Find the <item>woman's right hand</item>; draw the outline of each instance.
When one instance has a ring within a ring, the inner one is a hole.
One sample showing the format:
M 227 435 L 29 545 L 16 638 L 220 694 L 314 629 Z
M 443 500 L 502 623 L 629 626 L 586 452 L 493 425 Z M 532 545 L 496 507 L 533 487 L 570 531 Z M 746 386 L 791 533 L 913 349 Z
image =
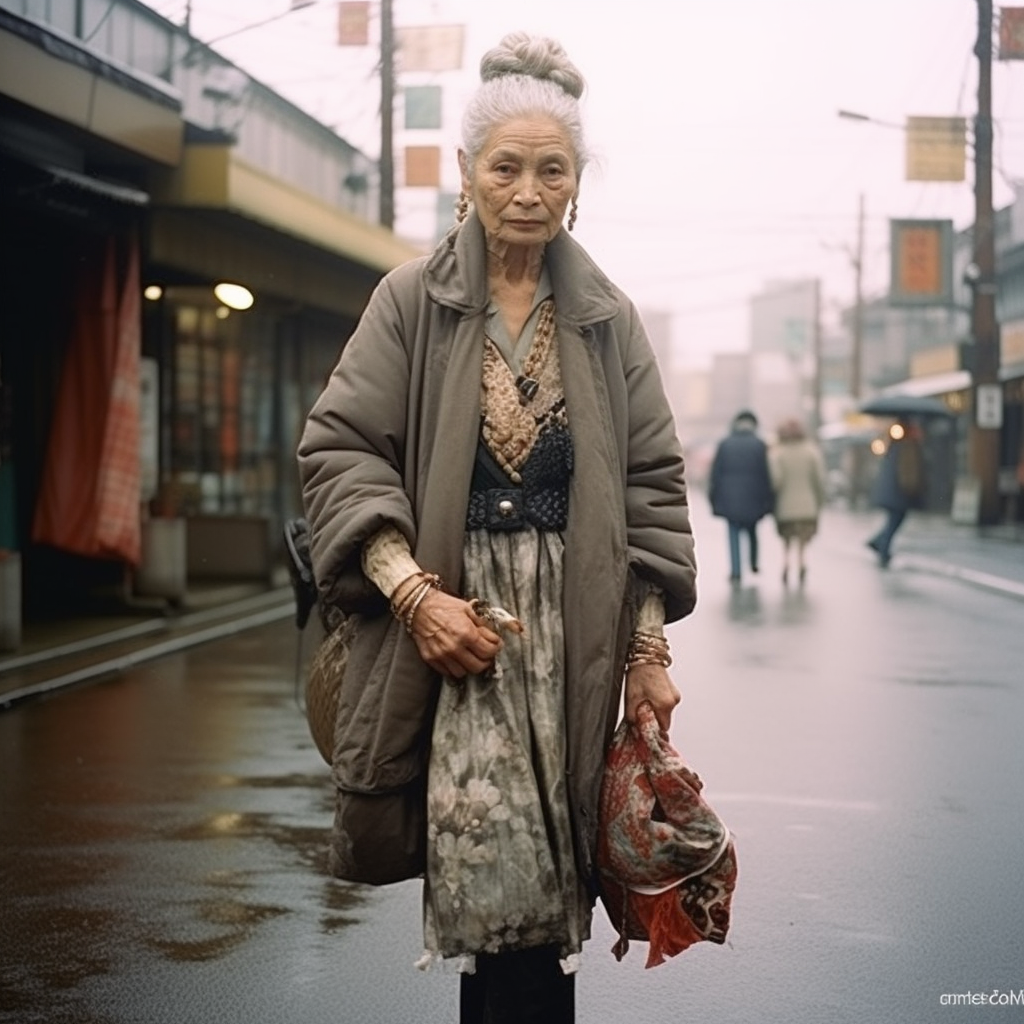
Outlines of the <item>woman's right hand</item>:
M 473 610 L 471 603 L 433 588 L 426 595 L 415 610 L 412 622 L 412 636 L 421 657 L 432 669 L 449 678 L 460 680 L 467 674 L 477 674 L 489 669 L 502 645 L 501 637 Z

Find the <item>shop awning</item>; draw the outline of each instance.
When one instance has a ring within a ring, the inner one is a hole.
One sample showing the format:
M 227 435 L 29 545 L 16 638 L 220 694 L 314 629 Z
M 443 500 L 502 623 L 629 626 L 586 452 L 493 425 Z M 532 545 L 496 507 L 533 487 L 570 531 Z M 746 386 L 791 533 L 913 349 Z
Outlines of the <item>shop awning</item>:
M 369 222 L 274 178 L 242 160 L 229 145 L 186 145 L 179 169 L 169 175 L 154 200 L 166 206 L 225 211 L 236 214 L 344 257 L 379 273 L 384 273 L 423 253 L 389 230 Z

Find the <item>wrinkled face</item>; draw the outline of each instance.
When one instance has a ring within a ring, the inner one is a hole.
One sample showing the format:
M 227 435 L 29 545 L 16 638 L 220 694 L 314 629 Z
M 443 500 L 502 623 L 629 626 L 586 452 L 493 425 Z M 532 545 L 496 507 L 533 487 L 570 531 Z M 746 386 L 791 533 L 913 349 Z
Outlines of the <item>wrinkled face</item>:
M 546 118 L 520 118 L 498 126 L 489 135 L 474 167 L 469 167 L 464 152 L 459 153 L 464 189 L 471 197 L 488 237 L 513 245 L 545 244 L 556 235 L 562 224 L 567 207 L 578 187 L 569 137 L 557 122 Z

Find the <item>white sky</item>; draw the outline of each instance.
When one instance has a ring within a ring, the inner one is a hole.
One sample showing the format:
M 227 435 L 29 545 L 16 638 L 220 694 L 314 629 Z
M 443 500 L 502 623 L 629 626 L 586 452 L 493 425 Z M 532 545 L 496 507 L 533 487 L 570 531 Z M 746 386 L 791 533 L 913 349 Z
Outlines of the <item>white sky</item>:
M 395 25 L 464 24 L 467 28 L 465 69 L 432 77 L 409 75 L 398 84 L 441 83 L 448 123 L 442 133 L 405 132 L 396 117 L 396 153 L 406 143 L 442 145 L 444 185 L 457 191 L 458 115 L 465 97 L 476 84 L 480 55 L 507 31 L 522 29 L 554 36 L 588 77 L 585 112 L 590 144 L 600 158 L 584 175 L 576 237 L 641 307 L 671 311 L 677 364 L 702 364 L 712 351 L 737 351 L 748 345 L 747 299 L 772 278 L 821 277 L 826 322 L 852 302 L 858 194 L 866 207 L 865 288 L 867 295 L 882 293 L 888 279 L 888 217 L 951 217 L 959 229 L 973 220 L 971 152 L 964 183 L 904 182 L 904 134 L 897 128 L 839 119 L 840 107 L 902 126 L 907 115 L 974 116 L 977 85 L 975 0 L 612 0 L 393 0 Z M 378 86 L 373 76 L 375 50 L 334 46 L 335 3 L 321 0 L 313 6 L 213 44 L 226 56 L 327 123 L 372 156 L 379 154 Z M 1024 62 L 993 63 L 993 109 L 996 120 L 994 189 L 997 208 L 1012 201 L 1012 180 L 1024 179 Z M 192 0 L 192 32 L 207 41 L 287 10 L 289 0 Z M 397 197 L 398 228 L 415 221 L 417 205 L 433 207 L 433 196 L 401 189 Z M 148 0 L 155 9 L 182 22 L 185 0 Z

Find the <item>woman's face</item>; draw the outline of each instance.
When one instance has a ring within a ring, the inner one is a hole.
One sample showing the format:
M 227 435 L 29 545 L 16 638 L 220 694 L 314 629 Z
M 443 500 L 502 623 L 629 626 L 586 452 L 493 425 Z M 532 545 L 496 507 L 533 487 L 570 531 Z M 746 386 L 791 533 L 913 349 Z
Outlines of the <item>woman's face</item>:
M 569 137 L 557 122 L 546 118 L 520 118 L 495 127 L 487 138 L 474 167 L 469 167 L 464 152 L 459 153 L 464 190 L 470 195 L 488 237 L 512 245 L 542 245 L 552 239 L 561 228 L 567 207 L 578 187 Z

